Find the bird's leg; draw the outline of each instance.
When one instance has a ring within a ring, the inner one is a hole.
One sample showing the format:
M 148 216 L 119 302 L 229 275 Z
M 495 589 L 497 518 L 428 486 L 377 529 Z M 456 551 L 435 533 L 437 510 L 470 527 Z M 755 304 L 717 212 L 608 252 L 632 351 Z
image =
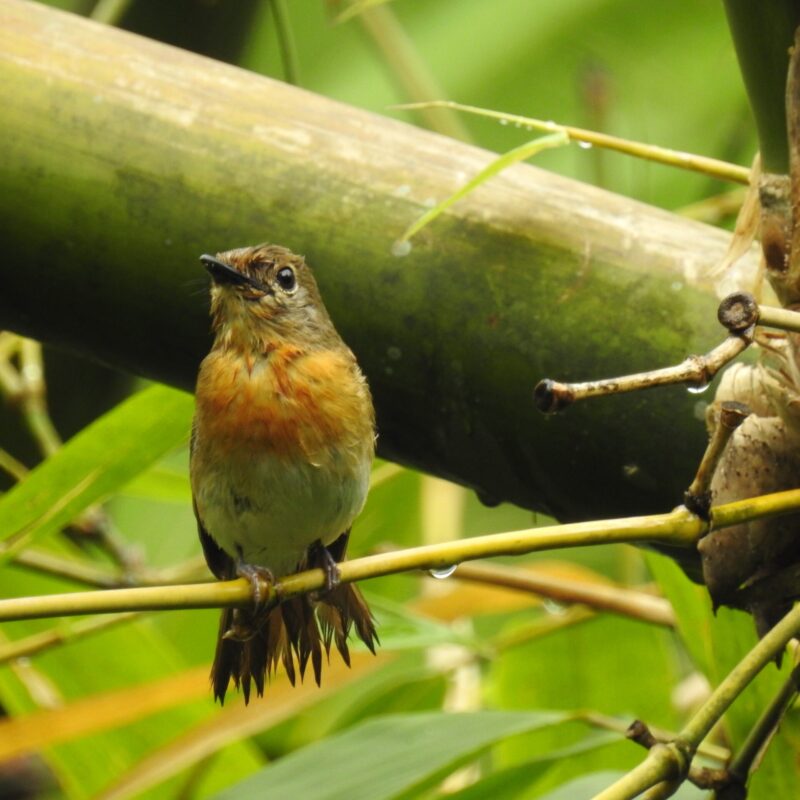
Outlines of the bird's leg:
M 269 597 L 270 593 L 270 588 L 275 581 L 273 573 L 267 568 L 262 566 L 245 563 L 240 555 L 236 562 L 236 573 L 237 577 L 246 578 L 250 584 L 255 610 L 258 611 L 265 604 Z
M 246 578 L 250 583 L 254 607 L 253 611 L 237 608 L 233 609 L 232 618 L 232 623 L 227 631 L 223 634 L 223 638 L 242 642 L 250 640 L 257 634 L 259 627 L 256 623 L 259 611 L 263 608 L 270 595 L 270 587 L 274 582 L 274 576 L 268 568 L 262 566 L 245 563 L 240 553 L 235 565 L 235 572 L 238 577 Z
M 253 625 L 253 620 L 246 613 L 243 609 L 235 608 L 232 611 L 231 623 L 225 632 L 222 636 L 223 639 L 239 642 L 245 642 L 251 640 L 256 635 L 258 631 L 257 627 Z
M 321 568 L 325 574 L 325 592 L 329 592 L 339 584 L 340 576 L 339 570 L 337 562 L 325 545 L 318 541 L 309 548 L 308 563 L 310 568 Z

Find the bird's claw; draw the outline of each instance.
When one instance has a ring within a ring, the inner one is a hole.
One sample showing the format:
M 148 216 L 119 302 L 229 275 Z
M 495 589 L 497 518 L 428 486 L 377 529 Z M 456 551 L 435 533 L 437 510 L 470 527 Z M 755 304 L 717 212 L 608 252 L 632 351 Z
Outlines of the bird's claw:
M 325 577 L 325 583 L 323 593 L 331 592 L 340 582 L 340 573 L 338 565 L 335 559 L 329 551 L 324 545 L 318 543 L 314 547 L 311 553 L 310 564 L 323 570 Z
M 222 635 L 222 639 L 240 642 L 246 642 L 252 639 L 258 632 L 257 628 L 252 625 L 250 619 L 247 618 L 240 609 L 234 609 L 232 623 Z
M 249 581 L 255 610 L 260 610 L 270 598 L 271 588 L 275 581 L 274 575 L 268 568 L 261 566 L 249 564 L 239 561 L 236 566 L 236 574 L 240 577 L 245 578 Z

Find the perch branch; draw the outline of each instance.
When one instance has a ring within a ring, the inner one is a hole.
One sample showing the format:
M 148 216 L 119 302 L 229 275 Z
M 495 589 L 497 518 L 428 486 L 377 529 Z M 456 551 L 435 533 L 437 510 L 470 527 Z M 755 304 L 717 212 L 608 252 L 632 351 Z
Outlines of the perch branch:
M 418 569 L 440 570 L 461 562 L 500 555 L 518 555 L 546 550 L 616 543 L 662 543 L 689 549 L 711 529 L 798 510 L 800 505 L 799 489 L 734 502 L 711 509 L 710 521 L 704 521 L 681 506 L 666 514 L 567 524 L 500 533 L 369 556 L 341 563 L 340 580 L 347 583 Z M 0 601 L 0 621 L 109 612 L 246 606 L 252 601 L 250 583 L 244 579 L 206 584 L 189 584 L 61 594 Z M 267 603 L 323 588 L 326 581 L 325 572 L 315 569 L 285 577 L 272 585 Z

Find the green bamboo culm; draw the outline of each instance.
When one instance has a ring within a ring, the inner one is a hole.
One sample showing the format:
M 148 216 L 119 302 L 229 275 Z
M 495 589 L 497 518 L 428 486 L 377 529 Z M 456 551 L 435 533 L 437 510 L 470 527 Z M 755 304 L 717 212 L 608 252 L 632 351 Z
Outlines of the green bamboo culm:
M 377 407 L 380 455 L 470 485 L 488 502 L 508 501 L 570 520 L 648 513 L 678 503 L 702 453 L 706 439 L 695 396 L 678 387 L 579 406 L 556 418 L 544 418 L 533 405 L 532 388 L 544 377 L 577 380 L 635 372 L 680 361 L 689 353 L 707 351 L 722 338 L 712 286 L 703 277 L 729 246 L 726 232 L 518 163 L 457 202 L 402 248 L 395 247 L 410 223 L 494 162 L 493 154 L 229 66 L 36 4 L 7 0 L 0 4 L 0 92 L 4 105 L 4 158 L 0 160 L 0 232 L 5 248 L 1 267 L 0 326 L 53 343 L 150 378 L 190 389 L 209 342 L 207 283 L 198 255 L 271 240 L 306 255 L 336 325 L 368 376 Z

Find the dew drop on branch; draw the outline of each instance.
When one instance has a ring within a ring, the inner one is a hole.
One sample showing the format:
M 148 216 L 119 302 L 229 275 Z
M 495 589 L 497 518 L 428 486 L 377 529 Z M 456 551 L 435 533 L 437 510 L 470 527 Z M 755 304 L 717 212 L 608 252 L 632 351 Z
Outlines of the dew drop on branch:
M 454 574 L 457 568 L 457 565 L 449 565 L 441 568 L 429 570 L 430 575 L 434 578 L 441 580 L 448 578 Z

